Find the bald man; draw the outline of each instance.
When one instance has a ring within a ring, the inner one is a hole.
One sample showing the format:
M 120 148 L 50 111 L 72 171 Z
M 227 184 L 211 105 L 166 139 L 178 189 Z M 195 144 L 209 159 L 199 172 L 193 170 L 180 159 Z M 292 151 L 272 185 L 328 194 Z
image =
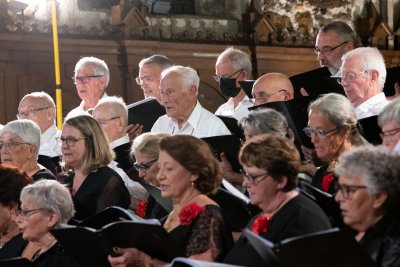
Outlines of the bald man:
M 285 101 L 293 99 L 294 93 L 293 85 L 287 76 L 281 73 L 267 73 L 258 78 L 255 82 L 252 88 L 253 102 L 255 106 L 271 102 L 281 101 Z

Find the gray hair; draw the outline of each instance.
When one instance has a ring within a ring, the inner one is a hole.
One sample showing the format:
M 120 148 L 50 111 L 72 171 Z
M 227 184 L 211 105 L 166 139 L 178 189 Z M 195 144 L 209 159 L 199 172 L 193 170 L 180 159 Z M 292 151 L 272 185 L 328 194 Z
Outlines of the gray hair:
M 318 33 L 325 33 L 329 31 L 334 31 L 339 40 L 339 42 L 343 42 L 348 41 L 352 43 L 354 48 L 359 46 L 359 40 L 357 34 L 353 31 L 351 27 L 344 22 L 340 21 L 333 21 L 328 23 L 321 27 L 321 28 Z
M 22 98 L 20 102 L 27 98 L 32 98 L 39 101 L 44 104 L 51 108 L 55 109 L 55 103 L 52 97 L 47 93 L 43 91 L 39 92 L 34 92 L 27 94 Z
M 161 140 L 165 137 L 170 136 L 170 134 L 160 133 L 149 133 L 151 132 L 142 134 L 135 138 L 132 144 L 131 151 L 131 157 L 133 158 L 135 153 L 138 152 L 142 153 L 151 158 L 158 158 L 159 156 L 159 144 Z
M 138 63 L 139 68 L 142 68 L 144 65 L 149 64 L 156 64 L 160 66 L 163 70 L 173 65 L 172 61 L 167 57 L 163 55 L 157 54 L 143 59 Z
M 241 128 L 249 127 L 253 130 L 260 134 L 264 134 L 269 133 L 276 134 L 282 137 L 286 137 L 293 141 L 294 137 L 292 132 L 288 125 L 286 118 L 279 112 L 275 110 L 268 108 L 259 109 L 250 111 L 246 117 L 241 118 L 238 123 Z
M 382 128 L 385 124 L 390 122 L 394 122 L 400 125 L 400 99 L 395 99 L 388 104 L 379 115 L 378 118 L 378 125 Z
M 107 87 L 108 83 L 109 83 L 110 77 L 109 70 L 107 64 L 102 60 L 98 58 L 94 57 L 83 57 L 76 63 L 75 68 L 75 75 L 79 69 L 85 66 L 89 65 L 93 67 L 95 73 L 93 74 L 98 75 L 100 75 L 105 76 L 106 80 L 105 86 Z
M 184 89 L 188 89 L 190 86 L 194 85 L 196 88 L 196 94 L 198 91 L 199 86 L 200 82 L 200 79 L 195 69 L 192 68 L 179 65 L 174 65 L 162 71 L 161 75 L 161 79 L 162 79 L 166 76 L 172 73 L 176 73 L 177 74 L 181 77 L 182 81 L 182 85 Z
M 7 133 L 12 133 L 17 135 L 25 142 L 36 146 L 36 155 L 38 154 L 40 146 L 41 131 L 38 125 L 34 122 L 30 120 L 26 119 L 22 119 L 20 120 L 15 120 L 10 122 L 5 125 L 1 131 L 1 134 Z
M 246 53 L 242 51 L 231 46 L 224 50 L 218 57 L 216 63 L 217 64 L 225 58 L 228 58 L 232 63 L 236 71 L 240 70 L 241 69 L 245 69 L 248 73 L 250 78 L 252 71 L 252 65 L 250 56 Z
M 94 111 L 98 106 L 108 104 L 109 106 L 108 112 L 111 114 L 111 117 L 120 116 L 123 120 L 124 125 L 125 123 L 125 127 L 127 126 L 128 118 L 128 110 L 124 101 L 122 97 L 116 96 L 110 96 L 102 98 L 101 98 L 97 104 L 94 108 Z
M 30 185 L 28 185 L 22 189 L 20 198 L 21 202 L 28 201 L 33 201 L 40 208 L 44 210 L 53 212 L 57 214 L 59 218 L 59 220 L 55 227 L 59 226 L 59 224 L 66 223 L 74 216 L 75 212 L 73 201 L 70 193 L 66 186 L 62 184 L 55 180 L 50 180 L 44 179 L 36 182 Z
M 345 126 L 351 126 L 351 133 L 350 136 L 352 145 L 357 145 L 362 143 L 360 134 L 356 126 L 357 124 L 357 119 L 356 115 L 355 110 L 349 99 L 342 95 L 334 93 L 330 93 L 321 96 L 310 104 L 308 108 L 308 113 L 312 110 L 316 109 L 322 112 L 327 115 L 329 120 L 339 129 L 341 129 Z
M 385 61 L 381 53 L 377 48 L 373 47 L 360 47 L 350 51 L 346 53 L 342 56 L 342 66 L 345 61 L 351 59 L 355 58 L 359 58 L 361 63 L 359 67 L 363 71 L 367 71 L 376 70 L 379 74 L 378 79 L 378 83 L 382 92 L 387 74 L 385 63 Z
M 365 186 L 367 186 L 368 190 L 371 195 L 375 195 L 380 192 L 385 192 L 388 194 L 388 198 L 385 203 L 388 208 L 398 204 L 400 199 L 400 164 L 399 166 L 400 156 L 393 153 L 386 147 L 381 145 L 379 146 L 366 145 L 357 147 L 343 153 L 340 157 L 337 165 L 335 169 L 335 173 L 350 179 L 357 177 L 362 178 Z

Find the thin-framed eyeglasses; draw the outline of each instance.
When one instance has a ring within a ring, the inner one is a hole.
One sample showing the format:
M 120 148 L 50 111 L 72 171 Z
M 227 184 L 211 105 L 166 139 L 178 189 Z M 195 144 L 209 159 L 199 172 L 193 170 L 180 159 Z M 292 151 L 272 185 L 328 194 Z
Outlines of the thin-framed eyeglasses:
M 21 216 L 24 220 L 28 220 L 30 216 L 41 211 L 45 211 L 45 209 L 39 208 L 35 209 L 29 210 L 18 209 L 17 208 L 15 212 L 17 216 Z
M 133 163 L 134 168 L 138 171 L 141 170 L 145 172 L 147 172 L 150 167 L 159 159 L 157 158 L 155 159 L 150 161 L 146 163 L 141 164 L 137 162 Z
M 266 103 L 270 97 L 271 98 L 274 95 L 282 92 L 286 92 L 286 90 L 282 89 L 278 91 L 273 93 L 269 94 L 262 95 L 258 97 L 253 95 L 253 98 L 251 100 L 252 103 L 255 103 L 255 101 L 258 101 L 262 103 Z
M 86 76 L 78 76 L 72 77 L 73 83 L 76 84 L 77 84 L 79 80 L 79 82 L 84 84 L 88 84 L 90 82 L 91 78 L 97 78 L 105 76 L 103 75 L 88 75 Z
M 28 109 L 28 110 L 24 112 L 20 112 L 16 115 L 17 119 L 21 119 L 32 116 L 35 113 L 39 111 L 40 111 L 50 108 L 48 107 L 40 107 L 42 108 Z
M 120 118 L 120 116 L 116 116 L 108 119 L 98 120 L 97 120 L 100 126 L 102 126 L 102 127 L 109 123 L 109 122 L 118 118 Z
M 259 183 L 263 180 L 269 177 L 270 176 L 269 173 L 266 172 L 262 174 L 254 176 L 250 174 L 249 174 L 242 170 L 243 177 L 250 183 L 253 185 L 257 185 Z
M 334 128 L 330 130 L 326 130 L 318 128 L 319 129 L 313 129 L 310 127 L 307 127 L 303 128 L 304 133 L 309 137 L 312 137 L 313 134 L 315 134 L 320 138 L 325 138 L 328 134 L 333 132 L 337 130 L 337 128 Z
M 342 43 L 341 43 L 338 45 L 334 47 L 330 48 L 323 48 L 321 49 L 315 46 L 313 49 L 314 53 L 318 55 L 319 53 L 328 54 L 332 53 L 333 51 L 341 46 L 343 46 L 343 45 L 348 43 L 351 41 L 346 41 Z
M 366 70 L 362 71 L 357 74 L 358 73 L 351 73 L 353 72 L 347 73 L 343 76 L 339 77 L 334 77 L 332 78 L 336 78 L 338 83 L 341 84 L 345 81 L 351 82 L 355 81 L 357 77 L 361 74 L 365 74 L 369 72 Z
M 144 76 L 142 77 L 136 77 L 135 80 L 138 85 L 142 85 L 145 81 L 147 83 L 152 82 L 156 79 L 155 78 L 151 76 Z
M 388 141 L 388 142 L 392 142 L 391 141 L 394 135 L 395 136 L 400 130 L 400 126 L 399 128 L 395 128 L 388 131 L 382 132 L 380 134 L 381 139 L 384 140 L 384 139 Z
M 339 191 L 342 194 L 343 198 L 347 199 L 351 199 L 354 193 L 360 189 L 367 189 L 367 186 L 363 185 L 345 185 L 337 183 L 335 183 L 335 189 L 336 195 Z
M 77 142 L 81 140 L 86 139 L 86 137 L 81 137 L 77 138 L 69 136 L 67 137 L 57 137 L 55 138 L 57 142 L 60 146 L 67 142 L 68 146 L 73 147 L 76 143 Z
M 0 149 L 1 151 L 4 147 L 5 148 L 10 151 L 11 151 L 15 150 L 17 146 L 22 145 L 31 145 L 30 143 L 22 142 L 11 141 L 1 142 L 0 140 Z
M 225 77 L 223 76 L 214 75 L 212 76 L 216 82 L 220 83 L 221 78 L 228 79 L 232 78 L 233 76 L 237 74 L 240 75 L 241 73 L 244 69 L 240 69 L 238 70 L 232 74 L 228 76 Z

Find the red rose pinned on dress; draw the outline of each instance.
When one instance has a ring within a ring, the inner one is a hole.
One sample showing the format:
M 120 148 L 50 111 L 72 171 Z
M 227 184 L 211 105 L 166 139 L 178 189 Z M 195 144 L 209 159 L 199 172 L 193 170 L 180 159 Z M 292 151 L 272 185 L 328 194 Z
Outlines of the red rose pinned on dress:
M 251 228 L 252 232 L 253 232 L 258 235 L 262 232 L 266 232 L 272 220 L 270 216 L 263 214 L 265 215 L 261 215 L 257 218 L 254 221 Z
M 322 182 L 322 187 L 323 191 L 328 192 L 329 189 L 331 184 L 332 183 L 334 179 L 334 174 L 332 173 L 328 173 L 330 174 L 327 174 L 323 177 Z
M 205 209 L 205 207 L 200 207 L 197 203 L 193 202 L 189 204 L 182 208 L 179 214 L 180 224 L 183 225 L 190 225 Z
M 148 201 L 146 200 L 141 200 L 137 206 L 136 209 L 136 214 L 142 218 L 145 218 L 146 214 L 147 204 L 148 206 Z

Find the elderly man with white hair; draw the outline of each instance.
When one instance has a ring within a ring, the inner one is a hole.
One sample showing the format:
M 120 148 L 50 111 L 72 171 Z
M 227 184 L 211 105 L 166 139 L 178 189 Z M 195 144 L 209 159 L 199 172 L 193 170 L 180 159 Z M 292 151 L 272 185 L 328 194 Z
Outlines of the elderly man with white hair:
M 157 132 L 173 134 L 185 134 L 194 136 L 199 138 L 231 134 L 223 122 L 215 115 L 203 108 L 197 99 L 199 85 L 200 79 L 196 71 L 192 68 L 177 65 L 167 68 L 162 72 L 160 84 L 161 102 L 165 108 L 167 114 L 158 119 L 153 126 L 151 132 Z
M 389 102 L 386 98 L 383 89 L 387 73 L 383 56 L 382 55 L 377 48 L 369 47 L 361 47 L 348 52 L 342 57 L 341 76 L 337 79 L 343 87 L 347 97 L 355 108 L 357 117 L 358 120 L 369 117 L 379 115 L 383 109 Z

